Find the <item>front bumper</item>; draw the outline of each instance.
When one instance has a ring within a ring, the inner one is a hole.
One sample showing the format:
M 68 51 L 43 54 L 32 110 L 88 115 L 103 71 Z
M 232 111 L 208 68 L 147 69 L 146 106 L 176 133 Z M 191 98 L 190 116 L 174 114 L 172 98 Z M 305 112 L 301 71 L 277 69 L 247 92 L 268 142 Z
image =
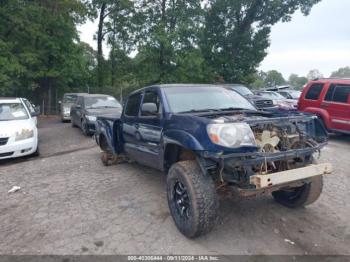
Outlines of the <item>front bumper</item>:
M 70 114 L 62 114 L 61 116 L 62 120 L 71 120 L 71 118 Z
M 4 159 L 20 157 L 33 154 L 37 149 L 38 145 L 38 141 L 37 137 L 33 136 L 35 137 L 27 139 L 20 141 L 14 141 L 14 137 L 10 138 L 6 145 L 4 145 L 0 146 L 0 159 Z
M 308 179 L 315 176 L 330 174 L 332 173 L 332 165 L 329 163 L 322 163 L 324 164 L 310 165 L 305 167 L 269 174 L 258 174 L 250 177 L 250 184 L 255 185 L 257 189 L 261 189 L 270 187 L 277 186 L 289 183 L 293 183 L 297 181 Z
M 305 181 L 314 176 L 332 173 L 332 168 L 331 164 L 310 165 L 312 161 L 312 155 L 318 151 L 328 143 L 321 143 L 310 147 L 277 152 L 272 153 L 258 152 L 235 153 L 223 155 L 208 152 L 204 152 L 202 156 L 201 168 L 208 170 L 218 168 L 220 171 L 223 180 L 230 184 L 236 184 L 242 189 L 247 189 L 255 191 L 267 188 L 277 188 L 281 185 L 294 183 L 298 181 Z M 257 167 L 261 167 L 267 163 L 282 161 L 287 161 L 303 158 L 308 159 L 303 166 L 297 168 L 284 171 L 279 171 L 264 173 L 265 170 L 257 171 Z

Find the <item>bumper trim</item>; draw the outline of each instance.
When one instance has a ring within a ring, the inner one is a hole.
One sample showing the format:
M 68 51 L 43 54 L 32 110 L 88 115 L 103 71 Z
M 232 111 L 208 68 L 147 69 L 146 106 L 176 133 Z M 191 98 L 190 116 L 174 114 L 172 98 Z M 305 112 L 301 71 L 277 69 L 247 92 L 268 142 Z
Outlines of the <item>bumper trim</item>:
M 296 181 L 305 179 L 310 178 L 316 176 L 330 174 L 332 173 L 332 165 L 329 163 L 321 163 L 323 164 L 311 165 L 305 167 L 289 170 L 284 171 L 270 174 L 261 174 L 255 175 L 250 177 L 250 183 L 256 186 L 256 189 L 268 188 L 268 187 L 295 182 Z

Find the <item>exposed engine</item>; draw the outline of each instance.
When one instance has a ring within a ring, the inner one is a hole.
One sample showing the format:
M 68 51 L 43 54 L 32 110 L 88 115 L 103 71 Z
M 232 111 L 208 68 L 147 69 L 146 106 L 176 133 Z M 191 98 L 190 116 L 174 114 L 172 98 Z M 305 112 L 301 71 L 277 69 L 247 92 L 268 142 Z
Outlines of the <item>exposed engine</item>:
M 308 147 L 312 147 L 315 143 L 312 139 L 307 136 L 303 130 L 302 124 L 290 123 L 288 124 L 284 123 L 280 125 L 278 124 L 261 124 L 252 126 L 256 141 L 261 151 L 267 153 L 274 153 L 282 151 L 286 151 L 294 149 L 299 149 Z M 286 170 L 304 166 L 311 163 L 312 159 L 312 156 L 308 156 L 304 157 L 298 158 L 286 161 L 282 161 L 266 162 L 259 166 L 255 167 L 255 171 L 261 173 L 268 173 Z

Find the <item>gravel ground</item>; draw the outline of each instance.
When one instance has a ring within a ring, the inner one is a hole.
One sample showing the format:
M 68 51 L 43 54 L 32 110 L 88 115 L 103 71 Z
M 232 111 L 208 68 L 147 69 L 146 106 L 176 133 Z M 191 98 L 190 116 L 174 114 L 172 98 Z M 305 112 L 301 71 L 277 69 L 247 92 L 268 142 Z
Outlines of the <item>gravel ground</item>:
M 70 123 L 63 124 L 56 119 L 47 119 L 40 122 L 40 137 L 41 157 L 12 160 L 0 163 L 0 254 L 136 254 L 291 254 L 305 254 L 350 255 L 350 192 L 349 163 L 350 137 L 340 136 L 332 137 L 329 145 L 323 150 L 320 162 L 329 160 L 334 166 L 334 174 L 325 177 L 324 193 L 316 203 L 306 208 L 293 210 L 280 206 L 270 197 L 264 197 L 248 200 L 233 199 L 221 201 L 219 223 L 209 235 L 193 240 L 187 239 L 178 232 L 168 210 L 165 191 L 165 179 L 164 174 L 136 164 L 126 164 L 104 167 L 99 158 L 99 150 L 92 139 L 83 136 L 79 130 L 71 127 Z M 13 194 L 7 194 L 8 190 L 15 185 L 23 189 Z

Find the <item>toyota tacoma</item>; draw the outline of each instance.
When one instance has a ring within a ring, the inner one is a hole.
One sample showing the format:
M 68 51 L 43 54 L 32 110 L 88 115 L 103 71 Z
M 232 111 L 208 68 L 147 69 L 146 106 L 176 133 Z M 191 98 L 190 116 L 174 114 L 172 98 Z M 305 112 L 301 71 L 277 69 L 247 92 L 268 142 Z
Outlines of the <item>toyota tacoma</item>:
M 320 150 L 327 142 L 327 133 L 319 119 L 314 115 L 295 112 L 268 112 L 258 111 L 246 98 L 224 86 L 212 85 L 174 84 L 150 86 L 131 93 L 126 100 L 121 117 L 98 117 L 95 138 L 102 151 L 101 159 L 105 165 L 131 160 L 163 171 L 167 176 L 167 199 L 170 212 L 179 231 L 189 238 L 193 238 L 209 232 L 215 224 L 218 212 L 219 198 L 222 193 L 249 197 L 267 194 L 271 194 L 278 203 L 291 208 L 296 208 L 310 204 L 317 200 L 321 193 L 323 185 L 323 175 L 332 173 L 332 166 L 328 163 L 316 163 L 315 158 Z

